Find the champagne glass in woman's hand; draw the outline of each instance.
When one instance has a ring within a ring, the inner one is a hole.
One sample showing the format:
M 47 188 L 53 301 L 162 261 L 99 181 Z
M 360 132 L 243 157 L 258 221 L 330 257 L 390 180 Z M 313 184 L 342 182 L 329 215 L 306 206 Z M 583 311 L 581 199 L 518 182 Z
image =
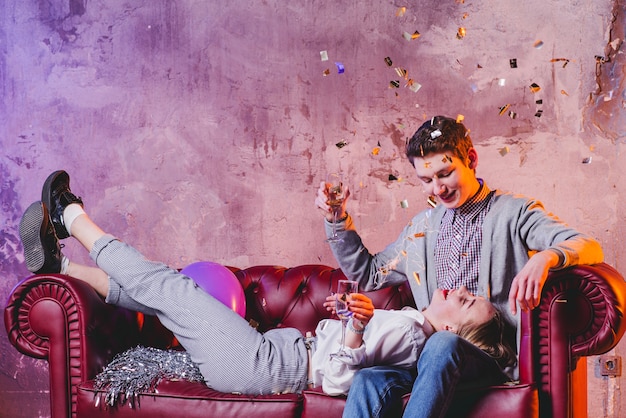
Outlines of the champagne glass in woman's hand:
M 335 294 L 335 303 L 336 301 L 335 309 L 337 315 L 341 321 L 341 339 L 340 348 L 338 352 L 331 354 L 331 357 L 351 357 L 345 350 L 345 336 L 347 323 L 352 313 L 349 309 L 348 300 L 351 294 L 358 292 L 358 282 L 349 280 L 338 280 L 337 290 Z
M 329 242 L 339 242 L 344 240 L 337 236 L 336 230 L 337 214 L 340 210 L 344 199 L 343 182 L 341 173 L 332 173 L 327 176 L 326 182 L 328 197 L 328 204 L 330 207 L 333 214 L 332 236 L 326 240 Z

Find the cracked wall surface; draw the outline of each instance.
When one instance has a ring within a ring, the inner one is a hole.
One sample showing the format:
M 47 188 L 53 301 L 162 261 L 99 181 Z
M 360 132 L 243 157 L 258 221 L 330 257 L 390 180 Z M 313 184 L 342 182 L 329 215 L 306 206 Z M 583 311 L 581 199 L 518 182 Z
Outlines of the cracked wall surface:
M 23 210 L 39 197 L 41 184 L 50 171 L 63 168 L 71 173 L 73 189 L 83 197 L 90 214 L 108 230 L 152 257 L 179 268 L 201 259 L 242 267 L 260 264 L 298 265 L 308 263 L 336 264 L 324 239 L 321 217 L 312 204 L 317 186 L 329 170 L 343 170 L 353 192 L 349 209 L 369 250 L 378 251 L 395 238 L 414 213 L 427 207 L 426 198 L 402 152 L 406 138 L 425 120 L 436 114 L 463 115 L 480 155 L 478 173 L 491 186 L 534 196 L 567 222 L 601 240 L 608 263 L 626 273 L 622 241 L 626 227 L 624 212 L 624 97 L 623 79 L 624 1 L 599 0 L 513 1 L 430 0 L 403 5 L 365 0 L 316 3 L 304 0 L 249 2 L 138 0 L 130 2 L 94 0 L 0 1 L 0 167 L 2 215 L 0 234 L 0 296 L 6 299 L 12 287 L 27 275 L 16 228 Z M 19 355 L 2 334 L 0 338 L 0 409 L 15 417 L 48 416 L 46 364 Z M 589 361 L 589 417 L 619 416 L 623 409 L 620 393 L 620 380 L 600 377 L 596 358 Z M 64 250 L 75 261 L 90 262 L 78 247 L 69 241 Z M 320 51 L 326 51 L 329 61 L 322 61 Z M 622 356 L 624 342 L 614 352 Z

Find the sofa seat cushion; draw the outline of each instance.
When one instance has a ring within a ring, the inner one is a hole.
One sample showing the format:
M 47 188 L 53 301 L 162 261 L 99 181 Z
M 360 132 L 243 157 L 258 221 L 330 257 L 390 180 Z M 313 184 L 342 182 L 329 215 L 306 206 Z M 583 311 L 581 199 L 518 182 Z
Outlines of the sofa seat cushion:
M 218 392 L 201 383 L 196 383 L 185 381 L 174 381 L 164 380 L 157 387 L 157 393 L 147 393 L 139 396 L 132 409 L 127 402 L 122 405 L 111 406 L 103 405 L 105 393 L 95 389 L 93 381 L 84 382 L 78 386 L 77 403 L 77 416 L 95 418 L 115 416 L 117 418 L 125 417 L 168 418 L 175 416 L 182 416 L 186 418 L 204 418 L 215 417 L 226 418 L 244 417 L 248 416 L 257 418 L 300 417 L 302 402 L 302 396 L 295 394 L 269 395 L 262 395 L 252 396 L 229 394 Z M 97 396 L 101 397 L 100 405 L 95 406 L 95 400 Z

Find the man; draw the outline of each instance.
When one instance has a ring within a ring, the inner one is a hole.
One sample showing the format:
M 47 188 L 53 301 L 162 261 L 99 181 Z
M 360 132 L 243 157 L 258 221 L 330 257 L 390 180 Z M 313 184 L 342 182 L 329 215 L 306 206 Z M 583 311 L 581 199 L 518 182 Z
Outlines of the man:
M 518 326 L 517 303 L 523 311 L 536 308 L 548 271 L 578 264 L 593 264 L 603 261 L 602 249 L 597 241 L 569 227 L 545 210 L 540 202 L 520 196 L 489 189 L 485 182 L 477 177 L 478 154 L 464 125 L 448 117 L 436 116 L 422 125 L 407 143 L 406 154 L 426 192 L 438 203 L 436 207 L 417 214 L 401 233 L 397 240 L 377 254 L 371 254 L 363 244 L 346 209 L 347 193 L 342 206 L 338 208 L 336 230 L 341 240 L 331 244 L 331 248 L 343 271 L 349 278 L 360 281 L 360 289 L 367 291 L 408 280 L 418 308 L 426 307 L 436 288 L 450 289 L 464 285 L 473 293 L 488 298 L 503 312 L 509 312 L 507 320 L 513 326 Z M 380 417 L 397 415 L 401 407 L 401 395 L 411 390 L 411 397 L 403 417 L 444 417 L 459 385 L 485 386 L 502 382 L 507 378 L 492 359 L 452 333 L 440 332 L 433 336 L 425 346 L 418 363 L 417 374 L 392 368 L 380 367 L 360 370 L 349 392 L 344 417 Z M 321 183 L 315 204 L 325 212 L 327 236 L 331 233 L 333 214 L 328 204 L 326 185 Z

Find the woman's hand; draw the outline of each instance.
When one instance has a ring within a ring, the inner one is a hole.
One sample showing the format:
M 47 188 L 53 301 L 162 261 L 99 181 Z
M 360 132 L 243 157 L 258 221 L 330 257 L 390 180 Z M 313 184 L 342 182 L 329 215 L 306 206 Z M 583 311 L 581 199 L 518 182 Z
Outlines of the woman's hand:
M 371 299 L 363 294 L 359 293 L 352 293 L 348 301 L 349 310 L 353 313 L 353 318 L 359 321 L 365 326 L 371 319 L 374 313 L 374 306 Z M 326 299 L 323 305 L 332 315 L 336 315 L 335 306 L 335 294 L 326 297 Z
M 334 293 L 326 297 L 325 301 L 323 304 L 327 311 L 331 312 L 331 316 L 336 314 L 335 304 L 336 305 L 335 295 Z

